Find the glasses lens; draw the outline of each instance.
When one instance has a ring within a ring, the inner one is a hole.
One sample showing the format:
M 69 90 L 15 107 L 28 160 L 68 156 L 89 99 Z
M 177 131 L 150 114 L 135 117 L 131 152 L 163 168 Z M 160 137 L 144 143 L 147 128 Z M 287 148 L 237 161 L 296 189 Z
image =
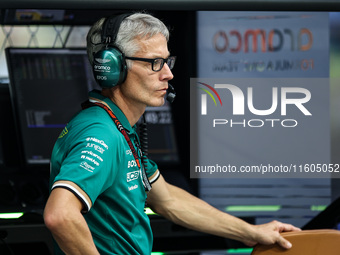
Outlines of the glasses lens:
M 154 58 L 153 67 L 152 65 L 153 71 L 157 71 L 156 72 L 161 70 L 164 64 L 164 59 L 160 58 L 156 58 L 155 60 Z
M 169 67 L 169 69 L 172 69 L 174 67 L 175 61 L 176 58 L 174 57 L 169 57 L 167 60 L 167 64 Z
M 160 58 L 158 58 L 154 59 L 152 67 L 153 71 L 160 71 L 163 67 L 165 62 L 165 60 L 168 66 L 170 70 L 171 69 L 173 68 L 175 63 L 176 57 L 170 57 L 166 59 Z

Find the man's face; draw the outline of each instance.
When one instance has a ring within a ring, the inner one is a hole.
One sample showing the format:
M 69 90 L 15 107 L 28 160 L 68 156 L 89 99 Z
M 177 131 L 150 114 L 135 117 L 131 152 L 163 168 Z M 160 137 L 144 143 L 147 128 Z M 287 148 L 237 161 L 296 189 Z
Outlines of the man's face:
M 126 80 L 122 85 L 121 89 L 125 99 L 130 101 L 133 105 L 142 107 L 149 106 L 160 106 L 164 104 L 164 96 L 166 95 L 166 91 L 168 87 L 168 81 L 172 79 L 173 75 L 167 64 L 164 64 L 163 68 L 160 71 L 156 72 L 152 70 L 152 64 L 147 62 L 137 61 L 132 61 L 132 67 L 128 70 L 128 74 Z M 141 50 L 137 52 L 134 56 L 129 56 L 129 57 L 152 58 L 166 58 L 170 55 L 167 46 L 167 42 L 165 38 L 162 34 L 158 34 L 148 39 L 141 39 L 139 42 Z

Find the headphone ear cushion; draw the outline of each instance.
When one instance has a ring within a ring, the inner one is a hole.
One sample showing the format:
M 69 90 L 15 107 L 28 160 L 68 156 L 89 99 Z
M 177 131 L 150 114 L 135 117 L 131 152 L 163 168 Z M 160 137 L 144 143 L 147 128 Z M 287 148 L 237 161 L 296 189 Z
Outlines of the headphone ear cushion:
M 93 71 L 94 77 L 97 83 L 103 88 L 111 88 L 120 84 L 124 82 L 126 78 L 127 72 L 127 68 L 124 56 L 117 48 L 110 48 L 110 47 L 101 50 L 94 54 L 93 61 Z

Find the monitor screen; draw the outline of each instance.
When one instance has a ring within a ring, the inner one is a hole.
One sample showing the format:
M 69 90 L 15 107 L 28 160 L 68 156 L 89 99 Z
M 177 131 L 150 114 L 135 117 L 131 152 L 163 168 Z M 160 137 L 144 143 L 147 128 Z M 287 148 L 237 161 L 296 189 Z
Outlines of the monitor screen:
M 4 161 L 3 156 L 3 147 L 2 149 L 3 144 L 1 139 L 1 135 L 0 137 L 0 166 L 2 166 L 4 162 L 3 159 Z
M 88 91 L 95 89 L 100 89 L 94 80 L 92 72 L 85 49 L 37 49 L 7 48 L 6 53 L 10 79 L 10 88 L 16 123 L 20 135 L 19 139 L 25 165 L 49 164 L 52 150 L 56 139 L 66 124 L 81 108 L 80 104 L 87 99 Z M 170 104 L 167 102 L 164 106 L 147 108 L 145 115 L 148 132 L 148 153 L 150 158 L 161 165 L 177 164 L 179 161 Z
M 52 49 L 32 48 L 6 48 L 6 55 L 10 81 L 10 91 L 15 115 L 15 119 L 22 150 L 22 157 L 25 165 L 48 164 L 54 143 L 59 134 L 72 116 L 78 112 L 81 108 L 80 104 L 87 99 L 88 92 L 97 86 L 94 80 L 90 64 L 85 49 L 60 49 L 56 48 Z
M 160 107 L 147 107 L 145 114 L 145 120 L 147 124 L 148 144 L 148 157 L 153 160 L 162 167 L 171 166 L 179 164 L 179 158 L 176 139 L 174 126 L 170 104 L 166 101 L 164 105 Z M 140 134 L 141 141 L 143 138 L 141 134 Z
M 5 107 L 9 105 L 9 100 L 5 100 L 10 98 L 5 96 L 9 95 L 7 94 L 8 90 L 5 89 L 8 88 L 7 84 L 4 84 L 1 79 L 0 81 L 0 115 L 3 120 L 6 120 L 6 124 L 2 122 L 2 125 L 0 125 L 0 166 L 4 165 L 5 158 L 4 153 L 6 146 L 4 139 L 6 134 L 7 138 L 8 136 L 8 130 L 6 130 L 8 117 L 9 112 L 7 107 Z

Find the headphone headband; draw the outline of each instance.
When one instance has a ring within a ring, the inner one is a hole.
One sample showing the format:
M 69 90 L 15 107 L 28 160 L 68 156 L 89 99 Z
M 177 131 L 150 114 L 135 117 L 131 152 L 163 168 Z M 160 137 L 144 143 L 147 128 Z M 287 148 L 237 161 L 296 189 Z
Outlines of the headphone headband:
M 117 15 L 106 18 L 102 27 L 102 41 L 103 43 L 107 43 L 114 44 L 116 40 L 117 35 L 121 24 L 123 20 L 127 17 L 131 15 L 131 13 L 124 13 L 126 14 L 121 14 L 117 16 Z

